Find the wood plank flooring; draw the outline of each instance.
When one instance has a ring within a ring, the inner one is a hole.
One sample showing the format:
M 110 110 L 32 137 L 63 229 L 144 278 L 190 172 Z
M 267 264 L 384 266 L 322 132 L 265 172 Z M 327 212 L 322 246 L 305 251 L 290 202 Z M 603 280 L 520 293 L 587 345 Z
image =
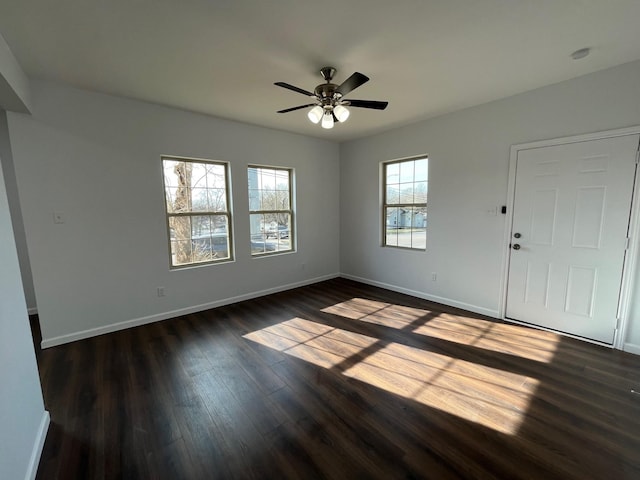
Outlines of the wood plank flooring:
M 286 292 L 40 351 L 36 348 L 46 406 L 52 419 L 37 475 L 37 479 L 490 479 L 640 479 L 640 394 L 640 357 L 532 329 L 511 325 L 400 294 L 342 279 L 336 279 Z M 37 323 L 34 323 L 34 341 L 39 344 Z

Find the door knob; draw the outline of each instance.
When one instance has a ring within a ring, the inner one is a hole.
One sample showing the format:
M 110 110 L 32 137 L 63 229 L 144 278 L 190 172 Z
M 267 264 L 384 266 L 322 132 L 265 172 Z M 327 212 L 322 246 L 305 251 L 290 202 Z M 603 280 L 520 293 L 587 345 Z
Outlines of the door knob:
M 518 244 L 513 244 L 512 247 L 514 250 L 518 250 L 522 247 Z

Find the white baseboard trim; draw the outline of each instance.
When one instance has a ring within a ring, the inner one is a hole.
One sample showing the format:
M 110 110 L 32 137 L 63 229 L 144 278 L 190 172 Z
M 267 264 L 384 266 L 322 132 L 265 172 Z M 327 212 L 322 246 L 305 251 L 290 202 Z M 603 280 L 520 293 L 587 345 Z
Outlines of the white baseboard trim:
M 35 443 L 34 444 L 30 458 L 28 468 L 25 476 L 25 480 L 35 480 L 40 460 L 47 434 L 50 423 L 50 416 L 49 412 L 45 410 L 43 413 Z
M 623 347 L 623 351 L 634 354 L 639 355 L 640 355 L 640 345 L 628 343 L 624 343 Z
M 489 309 L 487 308 L 461 302 L 444 297 L 437 296 L 385 283 L 356 276 L 342 273 L 340 276 L 344 278 L 375 286 L 420 298 L 449 306 L 465 310 L 494 318 L 500 318 L 498 310 Z
M 202 311 L 247 300 L 300 287 L 339 277 L 340 275 L 337 273 L 271 288 L 202 304 L 165 312 L 115 323 L 108 325 L 45 339 L 42 340 L 41 345 L 43 349 L 92 337 L 110 333 L 147 324 Z
M 27 309 L 28 315 L 36 315 L 38 312 L 37 307 L 31 307 Z

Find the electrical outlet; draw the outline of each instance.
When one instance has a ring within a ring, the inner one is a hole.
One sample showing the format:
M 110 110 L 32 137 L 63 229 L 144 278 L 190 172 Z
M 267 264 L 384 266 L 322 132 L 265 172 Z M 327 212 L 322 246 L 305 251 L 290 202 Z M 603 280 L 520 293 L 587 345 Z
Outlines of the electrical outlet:
M 437 274 L 436 272 L 432 272 L 431 275 L 431 280 L 435 282 L 437 281 Z
M 158 297 L 164 297 L 165 295 L 165 288 L 163 287 L 158 287 L 157 289 L 157 293 Z

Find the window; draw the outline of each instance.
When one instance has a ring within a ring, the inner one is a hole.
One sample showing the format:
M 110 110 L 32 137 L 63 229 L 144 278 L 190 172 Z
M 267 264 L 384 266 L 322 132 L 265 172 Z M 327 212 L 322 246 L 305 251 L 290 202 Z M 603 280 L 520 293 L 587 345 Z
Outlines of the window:
M 428 182 L 428 157 L 421 157 L 412 159 L 389 162 L 383 164 L 383 190 L 384 194 L 383 207 L 383 246 L 389 246 L 422 250 L 426 249 L 427 202 Z
M 283 168 L 248 166 L 248 187 L 250 218 L 251 251 L 253 256 L 293 250 L 294 241 L 292 199 L 292 170 Z
M 162 157 L 163 164 L 165 200 L 170 249 L 170 267 L 182 267 L 191 265 L 233 260 L 230 235 L 231 221 L 229 207 L 228 167 L 227 163 L 169 157 Z

